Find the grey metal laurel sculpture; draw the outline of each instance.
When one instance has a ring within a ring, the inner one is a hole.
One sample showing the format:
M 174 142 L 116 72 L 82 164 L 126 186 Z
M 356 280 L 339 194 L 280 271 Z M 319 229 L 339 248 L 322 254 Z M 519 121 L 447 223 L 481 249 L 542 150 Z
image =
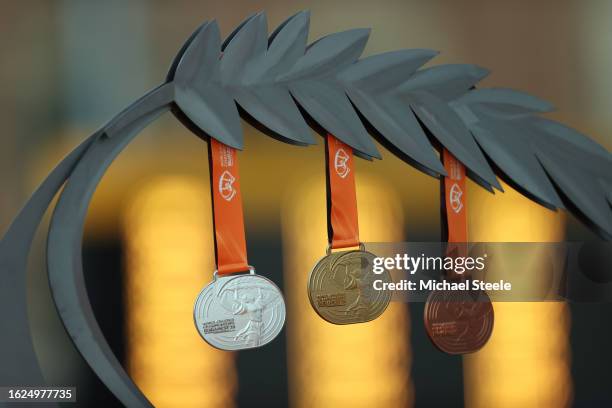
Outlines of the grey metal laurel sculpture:
M 292 144 L 307 145 L 315 142 L 309 127 L 333 134 L 348 145 L 363 159 L 380 158 L 371 135 L 401 159 L 435 177 L 446 174 L 433 147 L 443 146 L 465 164 L 472 179 L 489 190 L 501 189 L 496 173 L 533 200 L 552 209 L 567 207 L 607 240 L 612 236 L 612 156 L 603 148 L 576 131 L 555 122 L 538 117 L 537 113 L 552 110 L 549 104 L 527 94 L 506 89 L 473 89 L 488 71 L 472 65 L 447 65 L 418 69 L 437 54 L 430 50 L 402 50 L 359 59 L 369 35 L 368 29 L 356 29 L 329 35 L 307 46 L 309 12 L 301 12 L 284 21 L 268 38 L 265 14 L 261 13 L 249 17 L 222 44 L 217 22 L 206 22 L 191 36 L 176 57 L 165 82 L 134 103 L 90 137 L 62 161 L 37 190 L 13 222 L 0 244 L 0 298 L 13 306 L 2 310 L 12 316 L 0 318 L 0 332 L 8 346 L 0 351 L 0 361 L 11 370 L 0 370 L 0 384 L 24 385 L 44 381 L 34 351 L 27 316 L 25 267 L 32 237 L 53 197 L 64 186 L 53 214 L 48 237 L 47 261 L 51 289 L 59 314 L 74 343 L 95 372 L 122 403 L 128 406 L 151 406 L 124 371 L 107 344 L 91 310 L 84 282 L 81 258 L 81 242 L 84 220 L 93 192 L 111 162 L 143 128 L 169 109 L 191 130 L 201 137 L 212 137 L 235 148 L 242 149 L 241 116 L 271 136 Z

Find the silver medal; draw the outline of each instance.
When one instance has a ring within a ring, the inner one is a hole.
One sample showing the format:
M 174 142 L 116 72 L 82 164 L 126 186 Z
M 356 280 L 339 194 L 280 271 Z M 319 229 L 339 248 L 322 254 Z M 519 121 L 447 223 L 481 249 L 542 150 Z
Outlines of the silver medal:
M 214 280 L 201 291 L 196 300 L 194 308 L 194 321 L 199 333 L 206 342 L 217 348 L 225 350 L 239 350 L 260 347 L 272 341 L 280 332 L 284 324 L 286 315 L 285 304 L 281 291 L 272 281 L 255 273 L 253 268 L 249 274 L 222 276 L 215 275 Z

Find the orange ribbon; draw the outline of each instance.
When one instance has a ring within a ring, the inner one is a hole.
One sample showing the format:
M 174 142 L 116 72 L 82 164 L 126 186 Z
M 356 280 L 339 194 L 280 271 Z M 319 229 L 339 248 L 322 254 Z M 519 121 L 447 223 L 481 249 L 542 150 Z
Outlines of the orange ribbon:
M 443 148 L 443 162 L 447 175 L 444 179 L 444 202 L 447 232 L 449 243 L 455 242 L 464 243 L 468 241 L 467 220 L 466 170 L 464 165 L 457 160 L 452 154 Z
M 213 223 L 215 234 L 215 243 L 217 270 L 220 275 L 246 271 L 250 268 L 247 259 L 245 233 L 239 178 L 239 171 L 236 150 L 210 137 L 209 148 L 209 160 L 213 214 Z
M 359 236 L 355 181 L 355 173 L 352 148 L 343 143 L 329 133 L 326 139 L 326 159 L 328 228 L 328 236 L 332 249 L 354 247 L 360 245 Z

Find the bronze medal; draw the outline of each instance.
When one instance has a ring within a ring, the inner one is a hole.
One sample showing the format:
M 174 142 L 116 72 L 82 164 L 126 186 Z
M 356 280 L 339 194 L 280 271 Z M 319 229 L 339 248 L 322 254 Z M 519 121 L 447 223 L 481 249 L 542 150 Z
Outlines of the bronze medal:
M 426 330 L 430 339 L 438 349 L 449 354 L 463 354 L 476 352 L 484 346 L 492 334 L 494 322 L 494 312 L 489 296 L 483 291 L 449 291 L 435 291 L 431 292 L 426 302 L 424 310 L 424 321 Z
M 429 337 L 435 346 L 442 351 L 451 354 L 464 354 L 476 352 L 485 345 L 492 333 L 494 322 L 494 313 L 491 301 L 486 292 L 482 291 L 458 290 L 432 291 L 426 302 L 424 310 L 424 324 Z M 442 179 L 441 190 L 443 197 L 442 203 L 443 227 L 443 234 L 448 239 L 447 255 L 452 257 L 467 256 L 467 247 L 468 237 L 466 168 L 448 151 L 443 148 L 442 155 L 444 166 L 448 175 Z M 455 277 L 462 275 L 454 273 Z
M 373 281 L 378 280 L 385 282 L 391 282 L 390 274 L 386 270 L 380 274 L 374 274 L 372 270 L 374 254 L 361 250 L 353 250 L 328 254 L 317 263 L 311 272 L 308 284 L 308 292 L 311 305 L 322 318 L 330 323 L 342 325 L 368 322 L 378 317 L 386 310 L 392 295 L 386 291 L 378 291 L 373 288 Z

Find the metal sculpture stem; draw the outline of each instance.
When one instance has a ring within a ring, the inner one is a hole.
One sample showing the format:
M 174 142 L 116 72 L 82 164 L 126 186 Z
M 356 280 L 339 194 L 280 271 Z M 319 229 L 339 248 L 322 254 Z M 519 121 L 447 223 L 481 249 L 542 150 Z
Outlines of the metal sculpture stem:
M 0 243 L 0 299 L 11 308 L 0 308 L 0 330 L 3 346 L 0 350 L 0 360 L 6 369 L 0 370 L 0 385 L 44 385 L 45 381 L 36 357 L 28 316 L 27 293 L 27 262 L 33 238 L 46 210 L 57 193 L 92 142 L 100 136 L 100 132 L 96 132 L 82 143 L 63 159 L 38 188 L 13 221 Z M 6 406 L 1 402 L 0 406 Z
M 47 246 L 47 261 L 49 278 L 52 294 L 62 320 L 75 345 L 102 381 L 124 405 L 132 407 L 147 407 L 151 405 L 129 377 L 106 342 L 93 313 L 87 294 L 84 279 L 81 256 L 84 222 L 91 198 L 100 180 L 112 162 L 117 156 L 143 128 L 169 109 L 172 98 L 172 85 L 162 85 L 140 100 L 137 106 L 122 118 L 111 123 L 112 137 L 106 133 L 95 141 L 85 154 L 72 173 L 59 199 L 52 217 Z
M 27 263 L 33 238 L 49 205 L 60 189 L 66 184 L 52 218 L 48 239 L 48 255 L 49 275 L 51 290 L 62 321 L 76 346 L 97 374 L 120 400 L 127 406 L 151 406 L 129 378 L 106 343 L 93 314 L 86 293 L 81 262 L 81 240 L 84 220 L 91 197 L 103 174 L 113 160 L 140 131 L 165 111 L 169 110 L 173 95 L 173 87 L 169 84 L 164 84 L 150 92 L 120 113 L 105 126 L 89 137 L 60 162 L 34 193 L 15 219 L 0 242 L 0 299 L 12 306 L 1 310 L 0 329 L 5 346 L 0 351 L 0 359 L 9 370 L 0 370 L 0 385 L 45 385 L 45 380 L 36 356 L 28 316 Z

